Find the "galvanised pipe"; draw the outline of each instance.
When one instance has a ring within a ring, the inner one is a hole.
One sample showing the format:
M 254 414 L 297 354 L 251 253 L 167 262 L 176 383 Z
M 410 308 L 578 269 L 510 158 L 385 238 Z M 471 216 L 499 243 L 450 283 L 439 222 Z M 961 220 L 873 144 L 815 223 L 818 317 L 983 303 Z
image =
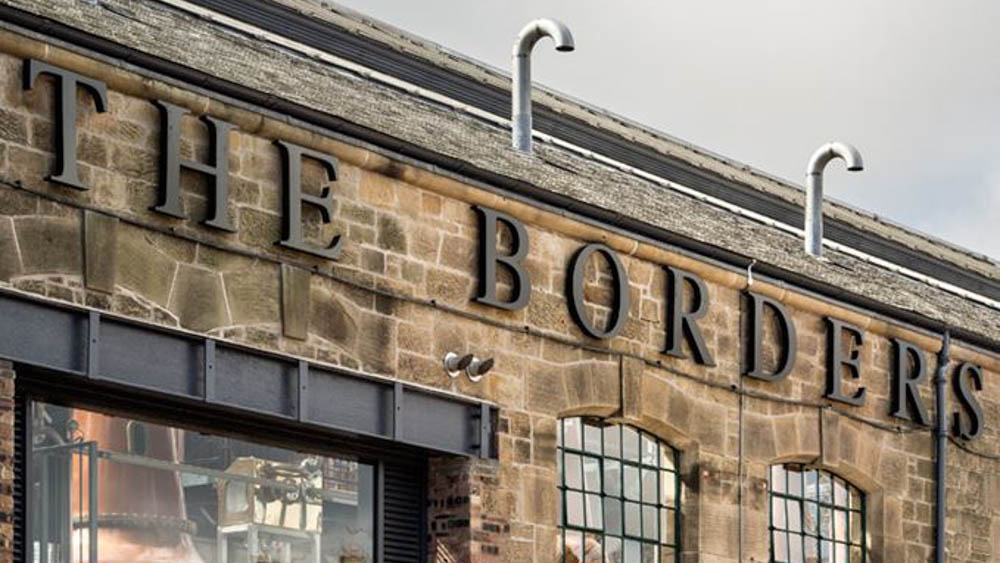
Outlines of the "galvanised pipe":
M 530 54 L 535 44 L 543 37 L 552 37 L 557 51 L 567 52 L 575 50 L 575 43 L 569 30 L 563 23 L 549 19 L 539 19 L 531 22 L 522 29 L 513 47 L 512 64 L 512 144 L 515 149 L 530 154 L 532 141 L 531 83 Z
M 935 521 L 936 539 L 935 543 L 936 563 L 944 563 L 946 551 L 947 449 L 948 432 L 946 406 L 946 374 L 949 361 L 950 343 L 950 331 L 943 332 L 942 347 L 938 355 L 936 381 L 936 416 L 937 420 L 936 437 L 936 514 Z
M 823 183 L 823 171 L 826 165 L 833 159 L 840 158 L 847 161 L 847 171 L 858 171 L 863 170 L 863 162 L 860 154 L 856 148 L 848 144 L 837 142 L 830 142 L 820 147 L 813 155 L 809 162 L 807 170 L 807 194 L 805 222 L 805 251 L 811 255 L 818 257 L 822 255 L 823 220 L 822 213 Z

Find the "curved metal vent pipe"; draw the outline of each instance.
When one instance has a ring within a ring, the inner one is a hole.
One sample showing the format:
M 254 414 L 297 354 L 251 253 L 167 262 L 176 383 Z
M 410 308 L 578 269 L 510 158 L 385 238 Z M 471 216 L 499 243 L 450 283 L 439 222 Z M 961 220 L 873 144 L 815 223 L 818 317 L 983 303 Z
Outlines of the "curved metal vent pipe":
M 531 83 L 530 54 L 535 44 L 543 37 L 552 37 L 557 51 L 567 52 L 575 50 L 575 44 L 571 33 L 563 23 L 549 19 L 538 19 L 527 24 L 520 32 L 513 48 L 512 59 L 512 147 L 530 154 L 532 141 Z
M 848 171 L 863 171 L 863 162 L 859 151 L 853 146 L 845 143 L 831 142 L 820 147 L 811 157 L 807 170 L 807 185 L 805 225 L 805 251 L 811 255 L 818 257 L 822 256 L 823 221 L 822 210 L 823 188 L 823 170 L 832 159 L 840 158 L 846 161 Z

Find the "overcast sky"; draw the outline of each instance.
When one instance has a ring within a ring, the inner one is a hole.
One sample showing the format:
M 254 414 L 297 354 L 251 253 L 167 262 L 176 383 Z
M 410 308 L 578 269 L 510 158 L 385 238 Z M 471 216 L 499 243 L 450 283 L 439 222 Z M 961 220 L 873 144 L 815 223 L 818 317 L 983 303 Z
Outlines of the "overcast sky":
M 1000 2 L 985 0 L 950 2 L 903 0 L 804 2 L 800 0 L 619 0 L 615 2 L 592 0 L 337 0 L 344 5 L 507 71 L 512 41 L 523 24 L 539 16 L 560 19 L 570 27 L 578 44 L 575 53 L 556 53 L 547 38 L 535 48 L 533 75 L 537 82 L 801 185 L 811 152 L 829 139 L 854 143 L 864 155 L 866 171 L 848 174 L 840 163 L 831 164 L 826 176 L 826 195 L 976 251 L 1000 258 L 1000 32 Z

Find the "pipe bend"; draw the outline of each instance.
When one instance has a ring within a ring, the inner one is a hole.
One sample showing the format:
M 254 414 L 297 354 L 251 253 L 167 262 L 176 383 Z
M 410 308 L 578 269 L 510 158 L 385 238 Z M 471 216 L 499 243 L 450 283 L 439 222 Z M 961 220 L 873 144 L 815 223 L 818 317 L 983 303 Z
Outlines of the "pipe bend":
M 567 26 L 561 22 L 551 19 L 537 19 L 528 23 L 520 32 L 513 48 L 513 57 L 525 57 L 529 55 L 536 42 L 545 37 L 550 37 L 554 40 L 556 50 L 566 52 L 575 50 L 575 44 L 571 33 Z
M 839 158 L 843 159 L 847 164 L 847 170 L 852 171 L 862 171 L 864 166 L 863 160 L 858 150 L 852 145 L 840 142 L 829 142 L 820 147 L 812 156 L 809 162 L 806 175 L 813 176 L 821 175 L 826 165 L 832 160 Z

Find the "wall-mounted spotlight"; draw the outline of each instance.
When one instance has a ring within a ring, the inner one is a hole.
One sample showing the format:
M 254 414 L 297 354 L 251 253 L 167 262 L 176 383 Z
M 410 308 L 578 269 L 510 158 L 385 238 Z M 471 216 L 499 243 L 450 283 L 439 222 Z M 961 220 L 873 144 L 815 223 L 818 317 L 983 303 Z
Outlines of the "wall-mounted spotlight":
M 466 370 L 475 359 L 474 354 L 459 355 L 453 352 L 450 352 L 445 355 L 443 362 L 444 368 L 450 377 L 454 378 L 458 376 L 461 371 Z
M 484 359 L 474 358 L 465 369 L 471 382 L 479 382 L 494 365 L 494 359 L 492 358 Z

